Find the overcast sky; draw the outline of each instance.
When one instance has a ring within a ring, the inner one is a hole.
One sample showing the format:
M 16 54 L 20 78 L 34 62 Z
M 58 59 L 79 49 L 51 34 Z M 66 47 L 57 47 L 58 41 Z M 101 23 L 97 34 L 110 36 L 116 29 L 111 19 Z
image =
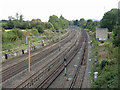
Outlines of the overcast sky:
M 0 3 L 1 3 L 0 7 L 0 11 L 2 11 L 2 13 L 0 13 L 0 20 L 3 19 L 8 19 L 8 16 L 15 16 L 16 13 L 21 14 L 24 16 L 24 20 L 30 20 L 34 18 L 35 19 L 39 18 L 40 19 L 45 22 L 46 21 L 48 21 L 50 15 L 57 15 L 59 17 L 62 13 L 63 17 L 64 17 L 69 20 L 73 20 L 82 18 L 89 19 L 95 19 L 99 20 L 103 18 L 104 13 L 112 9 L 113 8 L 118 8 L 118 3 L 120 0 L 1 0 Z

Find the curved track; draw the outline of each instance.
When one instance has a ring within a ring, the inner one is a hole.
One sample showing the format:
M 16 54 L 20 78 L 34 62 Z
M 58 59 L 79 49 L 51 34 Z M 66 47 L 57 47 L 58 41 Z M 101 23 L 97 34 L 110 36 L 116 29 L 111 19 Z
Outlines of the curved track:
M 31 61 L 31 65 L 33 65 L 37 62 L 46 57 L 46 55 L 50 55 L 49 54 L 54 52 L 59 49 L 58 45 L 60 42 L 61 46 L 62 46 L 67 43 L 73 39 L 74 39 L 75 35 L 75 32 L 71 32 L 73 33 L 69 34 L 69 36 L 63 39 L 58 43 L 50 48 L 46 49 L 45 51 L 41 51 L 42 53 L 42 55 L 38 54 L 39 55 L 34 56 L 30 59 L 33 59 Z M 5 70 L 4 70 L 2 74 L 3 74 L 2 80 L 3 82 L 6 81 L 20 72 L 21 72 L 26 69 L 27 69 L 27 64 L 28 64 L 27 60 L 25 60 L 21 62 L 16 64 L 9 68 Z
M 48 88 L 60 74 L 64 69 L 64 61 L 59 61 L 59 64 L 57 61 L 57 58 L 56 61 L 53 63 L 57 62 L 56 64 L 56 65 L 52 63 L 50 64 L 49 62 L 49 65 L 55 65 L 54 68 L 51 69 L 49 73 L 48 71 L 49 68 L 45 67 L 41 69 L 45 69 L 43 71 L 39 73 L 40 72 L 37 72 L 26 80 L 21 83 L 21 84 L 16 87 L 17 88 L 32 88 L 30 87 L 38 89 L 41 88 Z M 84 36 L 85 34 L 85 32 L 82 32 L 82 34 L 84 37 L 85 38 L 82 38 L 78 37 L 79 41 L 79 43 L 77 39 L 76 40 L 73 44 L 71 44 L 70 48 L 66 51 L 69 52 L 65 55 L 63 54 L 65 57 L 66 55 L 67 61 L 67 65 L 70 63 L 78 52 L 82 45 L 86 37 L 87 36 Z M 87 44 L 85 42 L 84 53 L 83 51 L 83 55 L 82 59 L 83 58 L 80 63 L 80 65 L 84 63 L 85 64 L 86 64 L 86 60 L 84 59 L 86 50 L 87 48 L 86 49 Z M 47 71 L 48 73 L 48 74 L 41 79 L 43 73 L 44 75 Z M 73 88 L 74 84 L 71 84 L 70 88 Z M 63 52 L 59 54 L 59 57 L 62 57 L 60 56 Z M 73 79 L 73 82 L 77 81 Z M 64 50 L 65 54 L 66 53 L 65 51 L 67 50 Z M 30 80 L 32 77 L 32 81 Z M 75 76 L 77 76 L 76 74 Z M 76 72 L 77 74 L 77 71 Z

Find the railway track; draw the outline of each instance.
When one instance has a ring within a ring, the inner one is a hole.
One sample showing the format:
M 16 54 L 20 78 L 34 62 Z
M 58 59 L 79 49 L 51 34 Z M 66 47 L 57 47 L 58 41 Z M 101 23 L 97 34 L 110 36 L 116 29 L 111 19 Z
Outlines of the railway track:
M 85 34 L 86 40 L 85 41 L 85 45 L 83 50 L 82 57 L 78 65 L 77 69 L 75 73 L 72 81 L 69 88 L 70 90 L 74 88 L 82 88 L 82 84 L 83 82 L 86 69 L 87 64 L 88 52 L 88 41 L 87 34 Z
M 61 63 L 63 63 L 63 61 L 60 61 L 61 57 L 64 58 L 64 56 L 62 56 L 72 49 L 72 47 L 76 45 L 77 39 L 76 42 L 73 38 L 74 43 L 72 42 L 71 41 L 72 46 L 68 47 L 70 48 L 68 50 L 67 48 L 60 53 L 59 52 L 58 56 L 56 56 L 53 60 L 52 59 L 50 63 L 46 63 L 48 64 L 46 65 L 37 72 L 28 78 L 20 84 L 17 86 L 15 87 L 18 88 L 28 88 L 33 87 L 31 88 L 36 87 L 38 86 L 35 86 L 39 84 L 35 84 L 35 85 L 34 87 L 34 82 L 40 81 L 41 77 L 45 77 L 43 78 L 50 76 L 49 74 L 45 76 L 42 75 L 46 74 L 47 71 L 47 74 L 50 68 L 51 65 L 52 69 L 54 66 L 56 69 L 56 66 L 60 66 Z M 51 71 L 50 69 L 50 72 L 52 75 Z
M 62 44 L 60 45 L 64 45 L 63 44 L 69 42 L 75 35 L 74 33 L 73 35 L 70 39 L 69 37 L 68 40 L 64 40 L 64 43 Z M 12 76 L 15 74 L 13 73 L 12 72 L 13 75 Z M 58 50 L 58 47 L 57 48 Z M 47 50 L 47 52 L 48 52 L 48 51 Z M 45 55 L 46 55 L 46 54 L 45 53 Z M 15 73 L 16 73 L 16 72 L 15 71 Z M 10 78 L 10 77 L 9 76 L 9 78 Z
M 81 39 L 80 42 L 85 42 L 83 46 L 84 46 L 82 53 L 82 57 L 80 61 L 77 69 L 75 73 L 72 81 L 69 88 L 70 90 L 74 88 L 81 88 L 82 86 L 82 85 L 84 78 L 86 67 L 87 61 L 88 47 L 87 49 L 88 45 L 87 40 L 87 36 L 85 32 L 83 32 L 84 39 L 83 37 L 82 41 Z M 51 74 L 47 75 L 49 76 L 47 77 L 40 83 L 39 84 L 37 87 L 36 85 L 37 89 L 41 88 L 45 88 L 45 89 L 49 88 L 49 87 L 54 81 L 61 73 L 64 69 L 64 62 L 60 62 L 62 63 L 52 71 Z M 71 53 L 72 54 L 68 54 L 67 59 L 68 60 L 67 65 L 72 61 L 78 52 L 80 48 L 81 48 L 83 43 L 79 43 Z M 65 83 L 66 83 L 66 79 L 64 83 L 63 81 L 63 88 Z M 78 78 L 78 73 L 81 77 L 81 79 L 79 76 Z M 80 78 L 80 80 L 78 79 Z
M 65 40 L 62 41 L 64 42 L 61 42 L 61 46 L 65 45 L 64 44 L 69 42 L 70 41 L 71 41 L 70 45 L 66 48 L 65 47 L 63 51 L 61 48 L 61 51 L 48 61 L 50 62 L 46 62 L 46 64 L 41 67 L 39 67 L 41 68 L 29 77 L 22 81 L 22 83 L 20 83 L 14 87 L 12 87 L 16 89 L 18 88 L 22 88 L 20 89 L 27 88 L 37 88 L 35 89 L 43 88 L 47 89 L 61 73 L 64 69 L 64 62 L 63 60 L 66 55 L 67 63 L 67 65 L 72 61 L 78 52 L 81 47 L 82 47 L 83 43 L 81 42 L 85 42 L 84 45 L 85 45 L 83 49 L 82 57 L 79 63 L 78 67 L 76 71 L 73 79 L 70 85 L 69 89 L 71 90 L 73 88 L 81 88 L 82 86 L 83 81 L 86 68 L 87 60 L 86 62 L 88 50 L 87 48 L 88 44 L 87 42 L 88 38 L 87 40 L 87 35 L 85 31 L 80 32 L 82 33 L 82 37 L 85 37 L 83 38 L 78 37 L 79 33 L 77 31 L 77 35 L 74 31 L 72 34 L 71 38 L 67 37 L 69 38 Z M 56 44 L 56 48 L 55 50 L 55 46 L 53 50 L 48 49 L 51 51 L 47 54 L 42 55 L 44 56 L 44 57 L 49 54 L 56 51 L 59 47 L 58 48 L 58 44 Z M 81 78 L 79 79 L 78 80 L 78 76 L 79 74 Z M 32 62 L 31 62 L 31 64 L 36 64 Z M 79 82 L 79 83 L 77 86 L 76 84 Z M 48 50 L 45 51 L 48 52 Z M 36 61 L 37 62 L 40 60 Z M 76 39 L 75 37 L 76 35 Z
M 64 69 L 64 62 L 61 62 L 60 65 L 55 68 L 48 76 L 49 77 L 47 77 L 40 83 L 39 84 L 37 87 L 37 89 L 42 88 L 43 88 L 47 89 L 54 81 L 61 73 Z M 78 52 L 82 45 L 82 43 L 80 43 L 73 49 L 73 51 L 67 55 L 67 61 L 68 59 L 67 64 L 67 65 L 71 62 Z M 82 40 L 80 40 L 80 42 L 84 41 Z M 83 62 L 83 61 L 84 60 L 80 61 Z M 72 81 L 75 82 L 75 80 Z M 71 86 L 70 89 L 72 88 Z M 85 53 L 85 50 L 84 51 Z M 83 52 L 83 54 L 84 54 L 84 53 Z M 72 84 L 71 83 L 71 85 L 72 85 Z
M 39 73 L 37 72 L 22 83 L 16 87 L 16 89 L 19 88 L 32 88 L 30 87 L 38 89 L 39 88 L 48 88 L 50 85 L 59 75 L 64 69 L 64 62 L 62 61 L 60 62 L 56 65 L 54 69 L 52 69 L 50 73 L 47 75 L 40 81 L 41 78 L 39 78 L 43 76 L 40 76 L 44 73 L 45 74 L 44 72 L 48 72 L 48 68 L 46 68 L 41 72 Z M 82 45 L 82 43 L 77 43 L 77 39 L 74 44 L 70 47 L 68 51 L 69 51 L 71 52 L 67 53 L 66 57 L 67 59 L 67 66 L 69 64 L 78 52 Z M 79 41 L 82 42 L 83 40 L 82 41 L 81 37 Z M 33 78 L 32 79 L 32 80 L 29 79 Z
M 17 74 L 26 69 L 27 69 L 27 60 L 28 59 L 24 60 L 8 68 L 3 70 L 2 73 L 2 82 L 4 82 Z M 56 44 L 56 45 L 52 47 L 54 49 L 48 48 L 47 50 L 39 52 L 43 54 L 41 55 L 39 55 L 39 54 L 35 56 L 31 57 L 31 65 L 33 65 L 41 59 L 47 57 L 45 56 L 57 50 L 58 49 L 58 45 L 59 43 Z M 63 44 L 68 42 L 70 40 L 68 39 L 72 39 L 73 37 L 73 36 L 70 38 L 70 36 L 66 38 L 61 41 L 60 42 L 62 46 Z M 36 59 L 34 58 L 39 57 Z
M 5 71 L 4 67 L 8 65 L 8 64 L 12 62 L 13 63 L 14 61 L 15 63 L 17 59 L 19 61 L 20 59 L 28 57 L 28 53 L 25 53 L 25 54 L 14 57 L 4 62 L 2 62 L 2 68 L 3 66 L 2 72 Z M 54 41 L 54 42 L 42 47 L 31 51 L 31 55 L 34 53 L 44 50 L 44 48 L 47 48 L 55 44 L 60 43 L 59 40 L 58 40 Z M 60 39 L 62 40 L 68 37 L 69 37 L 70 33 L 69 31 L 68 34 L 67 34 L 63 37 Z M 10 66 L 12 66 L 11 64 Z M 1 74 L 1 70 L 0 72 Z M 18 63 L 19 63 L 20 62 L 18 62 Z

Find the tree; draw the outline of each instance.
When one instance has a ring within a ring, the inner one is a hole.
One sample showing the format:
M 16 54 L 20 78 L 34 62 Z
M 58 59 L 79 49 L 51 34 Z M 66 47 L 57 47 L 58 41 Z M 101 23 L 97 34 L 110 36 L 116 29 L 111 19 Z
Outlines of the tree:
M 74 25 L 78 26 L 79 24 L 78 25 L 78 20 L 75 20 L 74 23 Z
M 86 22 L 84 18 L 81 18 L 78 24 L 79 27 L 84 28 L 85 28 Z
M 19 16 L 17 12 L 16 15 L 16 20 L 18 20 Z
M 23 15 L 20 15 L 20 20 L 18 21 L 23 22 Z
M 59 21 L 60 21 L 60 25 L 62 29 L 68 28 L 68 20 L 66 20 L 61 14 Z
M 37 25 L 37 27 L 36 27 L 39 33 L 43 33 L 44 32 L 43 27 L 42 25 Z
M 88 19 L 86 23 L 85 29 L 86 28 L 91 30 L 92 29 L 92 25 L 93 21 L 90 19 Z
M 53 23 L 47 22 L 45 24 L 46 29 L 49 29 L 54 30 L 54 26 L 51 24 Z
M 49 17 L 49 21 L 48 22 L 52 23 L 54 27 L 56 30 L 61 29 L 59 19 L 56 15 L 53 15 Z
M 7 17 L 9 18 L 7 25 L 7 29 L 11 29 L 15 27 L 14 26 L 12 19 L 14 18 L 11 16 Z
M 106 12 L 103 17 L 100 23 L 101 27 L 104 28 L 108 28 L 110 32 L 113 30 L 115 24 L 116 26 L 117 22 L 117 19 L 118 15 L 117 17 L 118 13 L 118 9 L 111 9 L 111 11 Z

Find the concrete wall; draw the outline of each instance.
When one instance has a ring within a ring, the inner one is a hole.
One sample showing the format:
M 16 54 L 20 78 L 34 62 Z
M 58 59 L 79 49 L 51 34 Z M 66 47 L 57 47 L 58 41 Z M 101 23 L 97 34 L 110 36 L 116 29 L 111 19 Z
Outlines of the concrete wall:
M 4 61 L 14 57 L 19 56 L 28 52 L 28 49 L 23 49 L 12 53 L 4 54 L 2 56 L 2 61 Z M 41 43 L 40 45 L 32 47 L 31 46 L 31 50 L 35 50 L 41 47 L 42 47 Z M 51 42 L 51 43 L 59 41 L 60 40 L 55 40 Z M 68 35 L 68 33 L 64 35 L 64 37 Z M 47 44 L 51 44 L 49 43 L 45 43 L 44 46 Z M 7 49 L 6 53 L 8 51 Z M 3 51 L 4 53 L 6 52 L 4 51 Z M 62 38 L 63 40 L 63 37 Z
M 24 54 L 28 52 L 28 49 L 22 49 L 22 50 L 11 53 L 5 54 L 2 55 L 2 59 L 3 61 L 17 56 Z M 37 49 L 41 47 L 41 45 L 39 45 L 37 46 L 31 47 L 31 50 L 33 50 Z

